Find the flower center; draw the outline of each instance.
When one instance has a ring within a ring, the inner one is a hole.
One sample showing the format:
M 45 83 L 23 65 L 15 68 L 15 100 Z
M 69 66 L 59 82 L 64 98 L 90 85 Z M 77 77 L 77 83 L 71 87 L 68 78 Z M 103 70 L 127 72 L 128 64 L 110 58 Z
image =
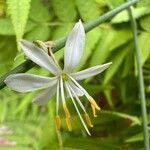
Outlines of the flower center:
M 63 81 L 67 81 L 68 79 L 68 78 L 67 74 L 63 73 L 62 72 L 62 76 L 61 74 Z

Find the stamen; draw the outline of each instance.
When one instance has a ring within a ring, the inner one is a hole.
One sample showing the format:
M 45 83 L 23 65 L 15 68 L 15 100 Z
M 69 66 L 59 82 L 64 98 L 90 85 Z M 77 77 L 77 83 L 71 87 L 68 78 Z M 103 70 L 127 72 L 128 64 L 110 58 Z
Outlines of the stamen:
M 55 119 L 56 126 L 59 131 L 61 127 L 61 121 L 59 115 L 57 115 Z
M 95 101 L 91 96 L 88 96 L 88 98 L 92 105 L 98 110 L 100 110 L 100 108 Z
M 70 118 L 70 113 L 66 105 L 66 103 L 64 103 L 63 106 L 66 117 L 66 118 Z
M 71 92 L 67 83 L 65 81 L 65 85 L 67 90 L 74 105 L 76 110 L 83 125 L 88 134 L 91 135 L 84 121 L 83 120 L 81 115 L 78 109 L 78 107 L 77 107 Z
M 66 123 L 69 131 L 72 131 L 71 121 L 70 117 L 66 117 Z
M 93 127 L 93 123 L 92 125 L 89 115 L 86 113 L 85 112 L 85 117 L 88 125 L 91 127 Z
M 92 103 L 91 106 L 93 112 L 93 116 L 96 117 L 97 117 L 95 107 Z

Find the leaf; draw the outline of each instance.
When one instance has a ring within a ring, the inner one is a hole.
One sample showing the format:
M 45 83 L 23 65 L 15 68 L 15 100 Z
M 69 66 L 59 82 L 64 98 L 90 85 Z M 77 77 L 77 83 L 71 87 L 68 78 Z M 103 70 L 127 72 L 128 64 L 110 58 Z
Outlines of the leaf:
M 59 20 L 63 21 L 64 22 L 71 22 L 75 20 L 77 15 L 77 14 L 75 6 L 75 1 L 73 0 L 52 0 L 52 5 L 55 13 Z
M 143 66 L 146 61 L 150 56 L 150 46 L 149 48 L 150 42 L 150 33 L 144 32 L 142 32 L 139 37 L 139 50 L 140 48 L 141 58 L 142 64 Z
M 99 16 L 100 14 L 100 12 L 98 8 L 98 5 L 96 5 L 96 2 L 92 0 L 88 0 L 88 3 L 87 0 L 76 0 L 76 4 L 80 15 L 83 20 L 86 21 L 87 21 L 94 18 Z
M 25 38 L 29 40 L 33 40 L 31 41 L 38 40 L 45 41 L 49 39 L 50 35 L 50 28 L 49 27 L 45 25 L 46 26 L 35 26 L 34 29 L 33 29 L 29 32 L 26 34 L 25 33 Z
M 116 0 L 118 1 L 110 0 L 106 0 L 107 5 L 108 3 L 109 8 L 113 9 L 114 8 L 122 4 L 123 2 L 124 4 L 124 0 Z
M 13 26 L 10 19 L 8 18 L 0 18 L 0 34 L 3 35 L 14 35 L 15 34 L 14 31 Z
M 12 23 L 14 27 L 14 30 L 16 35 L 17 41 L 20 40 L 23 36 L 25 29 L 25 27 L 27 22 L 30 6 L 30 1 L 32 0 L 7 0 L 7 2 L 9 13 L 11 17 Z
M 112 52 L 108 51 L 109 47 L 110 44 L 114 36 L 114 30 L 112 28 L 108 27 L 106 27 L 102 28 L 104 27 L 100 28 L 101 32 L 101 36 L 100 41 L 99 41 L 97 46 L 95 50 L 92 52 L 92 56 L 90 62 L 90 66 L 92 66 L 104 63 L 110 54 Z
M 46 4 L 45 6 L 42 0 L 32 0 L 31 3 L 31 7 L 29 17 L 30 19 L 36 21 L 36 22 L 40 22 L 42 24 L 51 20 L 53 16 L 52 12 L 52 10 L 50 14 L 49 9 Z
M 129 20 L 129 16 L 127 10 L 125 10 L 121 12 L 114 17 L 111 21 L 111 23 L 116 23 L 114 24 L 119 23 L 128 22 Z M 139 8 L 133 8 L 133 16 L 137 19 L 145 15 L 150 14 L 150 7 L 141 7 Z
M 150 15 L 146 16 L 145 16 L 140 19 L 140 24 L 142 28 L 146 31 L 150 32 Z
M 66 148 L 66 150 L 68 149 L 83 150 L 83 149 L 86 150 L 92 150 L 90 149 L 97 150 L 121 150 L 120 146 L 116 145 L 115 141 L 114 143 L 106 140 L 106 141 L 101 140 L 94 138 L 94 140 L 91 138 L 82 138 L 80 137 L 76 138 L 70 137 L 66 139 L 64 143 L 64 145 Z
M 76 70 L 80 70 L 87 62 L 88 59 L 95 49 L 96 45 L 98 42 L 101 35 L 101 31 L 100 28 L 97 28 L 88 33 L 86 37 L 86 41 L 85 46 L 86 46 L 84 50 L 83 56 L 80 61 L 80 62 L 77 67 Z
M 135 116 L 130 115 L 125 113 L 113 111 L 102 111 L 100 112 L 101 116 L 101 118 L 102 116 L 101 121 L 102 119 L 103 118 L 106 118 L 105 122 L 106 121 L 111 121 L 119 119 L 126 119 L 131 121 L 132 122 L 131 125 L 141 125 L 141 122 L 139 118 Z M 103 120 L 102 122 L 104 123 Z
M 117 53 L 110 57 L 113 59 L 109 60 L 113 63 L 109 68 L 109 69 L 106 70 L 106 72 L 104 80 L 104 84 L 107 84 L 114 75 L 118 70 L 124 60 L 124 59 L 128 52 L 128 47 L 125 47 L 125 48 L 119 51 L 119 53 L 117 50 Z
M 0 37 L 0 42 L 1 40 L 0 45 L 0 75 L 4 73 L 10 69 L 10 68 L 13 64 L 13 61 L 15 60 L 13 60 L 17 52 L 16 49 L 16 47 L 14 39 L 9 37 Z

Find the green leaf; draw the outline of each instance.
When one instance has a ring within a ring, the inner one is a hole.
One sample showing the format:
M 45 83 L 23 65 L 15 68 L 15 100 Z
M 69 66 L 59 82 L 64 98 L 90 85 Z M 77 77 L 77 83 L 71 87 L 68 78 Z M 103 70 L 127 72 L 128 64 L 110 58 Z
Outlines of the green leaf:
M 100 12 L 98 8 L 98 5 L 96 5 L 96 2 L 92 0 L 88 0 L 88 3 L 87 0 L 76 0 L 76 4 L 80 15 L 83 20 L 86 21 L 87 21 L 94 18 L 99 16 L 100 14 Z
M 50 28 L 49 27 L 45 25 L 46 26 L 37 26 L 33 28 L 35 29 L 33 29 L 29 32 L 26 34 L 25 33 L 25 38 L 29 40 L 33 40 L 31 41 L 38 40 L 45 41 L 49 39 L 50 35 Z
M 17 41 L 21 39 L 23 36 L 25 29 L 26 24 L 27 22 L 30 6 L 30 1 L 32 0 L 7 0 L 7 3 L 10 16 L 11 14 L 11 19 L 13 24 L 15 33 L 16 35 Z
M 111 23 L 119 23 L 128 22 L 129 20 L 129 16 L 127 10 L 125 10 L 121 12 L 114 17 L 111 21 Z M 150 14 L 150 7 L 141 7 L 139 8 L 133 8 L 133 16 L 137 19 L 145 15 Z
M 128 47 L 124 47 L 126 48 L 121 49 L 123 50 L 117 51 L 117 53 L 110 57 L 113 59 L 109 60 L 113 63 L 109 68 L 110 69 L 107 69 L 104 80 L 104 84 L 107 84 L 114 75 L 118 70 L 124 60 L 124 59 L 128 52 L 129 52 Z
M 101 31 L 100 28 L 97 28 L 88 33 L 86 37 L 86 41 L 85 46 L 86 46 L 84 50 L 83 57 L 82 57 L 80 62 L 76 69 L 79 70 L 87 63 L 87 59 L 88 59 L 95 49 L 96 45 L 98 42 L 101 35 Z
M 107 5 L 108 3 L 109 8 L 113 9 L 114 8 L 122 4 L 123 2 L 124 4 L 124 0 L 106 0 Z
M 120 119 L 118 118 L 127 119 L 133 122 L 132 123 L 131 125 L 141 125 L 141 122 L 138 117 L 130 115 L 125 113 L 112 111 L 103 111 L 101 112 L 103 116 L 103 113 L 105 116 L 106 114 L 108 118 L 112 118 L 111 117 L 115 119 Z
M 143 66 L 146 61 L 150 56 L 150 46 L 149 48 L 150 42 L 150 33 L 144 32 L 142 32 L 139 37 L 139 47 L 141 55 L 141 60 L 142 58 L 141 62 L 142 60 L 142 64 Z
M 80 149 L 88 150 L 92 150 L 90 149 L 97 150 L 121 150 L 121 148 L 117 145 L 115 145 L 117 144 L 106 140 L 105 142 L 102 140 L 101 140 L 94 138 L 94 140 L 91 138 L 83 138 L 79 137 L 77 138 L 69 137 L 69 138 L 65 140 L 64 146 L 66 147 L 66 150 L 68 149 L 69 150 L 69 149 L 72 150 L 70 149 L 75 150 L 82 150 Z
M 14 31 L 13 26 L 10 19 L 8 18 L 0 18 L 0 34 L 3 35 L 14 35 L 15 34 Z
M 0 42 L 1 40 L 0 45 L 0 57 L 1 55 L 0 60 L 0 75 L 4 73 L 10 69 L 10 68 L 13 64 L 13 61 L 15 60 L 13 60 L 17 52 L 16 49 L 15 41 L 14 38 L 6 37 L 0 37 Z
M 150 15 L 146 16 L 145 16 L 140 19 L 140 24 L 142 28 L 146 31 L 150 32 Z
M 53 15 L 49 12 L 49 9 L 46 4 L 45 6 L 42 0 L 32 0 L 31 3 L 31 7 L 30 11 L 29 18 L 37 22 L 40 22 L 41 24 L 47 22 L 52 19 Z
M 75 6 L 75 1 L 73 0 L 52 0 L 52 4 L 55 14 L 58 18 L 60 20 L 66 22 L 71 22 L 75 20 L 77 15 L 77 14 Z

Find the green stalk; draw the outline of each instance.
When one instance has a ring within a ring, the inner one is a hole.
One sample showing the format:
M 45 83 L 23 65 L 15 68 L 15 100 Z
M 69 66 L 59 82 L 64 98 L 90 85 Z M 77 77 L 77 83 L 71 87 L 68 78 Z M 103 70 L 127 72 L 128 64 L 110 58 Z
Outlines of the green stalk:
M 84 25 L 86 33 L 90 31 L 101 24 L 102 23 L 104 22 L 123 10 L 126 9 L 137 2 L 139 0 L 132 0 L 128 2 L 127 2 L 112 10 L 108 12 L 101 16 L 100 16 Z M 4 88 L 5 86 L 5 85 L 4 81 L 7 76 L 11 74 L 25 72 L 29 70 L 33 67 L 35 66 L 35 64 L 29 60 L 27 60 L 21 64 L 4 75 L 0 78 L 0 89 Z M 67 36 L 65 37 L 64 37 L 58 40 L 54 41 L 54 45 L 53 52 L 55 52 L 59 50 L 64 47 L 66 40 Z
M 135 18 L 134 19 L 133 14 L 131 8 L 128 8 L 128 11 L 131 23 L 133 37 L 134 39 L 135 52 L 135 56 L 137 64 L 138 74 L 139 89 L 140 95 L 141 104 L 142 118 L 143 126 L 144 142 L 144 149 L 146 150 L 150 150 L 149 139 L 148 126 L 147 113 L 146 106 L 146 102 L 144 88 L 144 83 L 142 67 L 140 55 L 138 41 L 138 39 L 137 26 Z M 129 1 L 131 0 L 127 0 Z

